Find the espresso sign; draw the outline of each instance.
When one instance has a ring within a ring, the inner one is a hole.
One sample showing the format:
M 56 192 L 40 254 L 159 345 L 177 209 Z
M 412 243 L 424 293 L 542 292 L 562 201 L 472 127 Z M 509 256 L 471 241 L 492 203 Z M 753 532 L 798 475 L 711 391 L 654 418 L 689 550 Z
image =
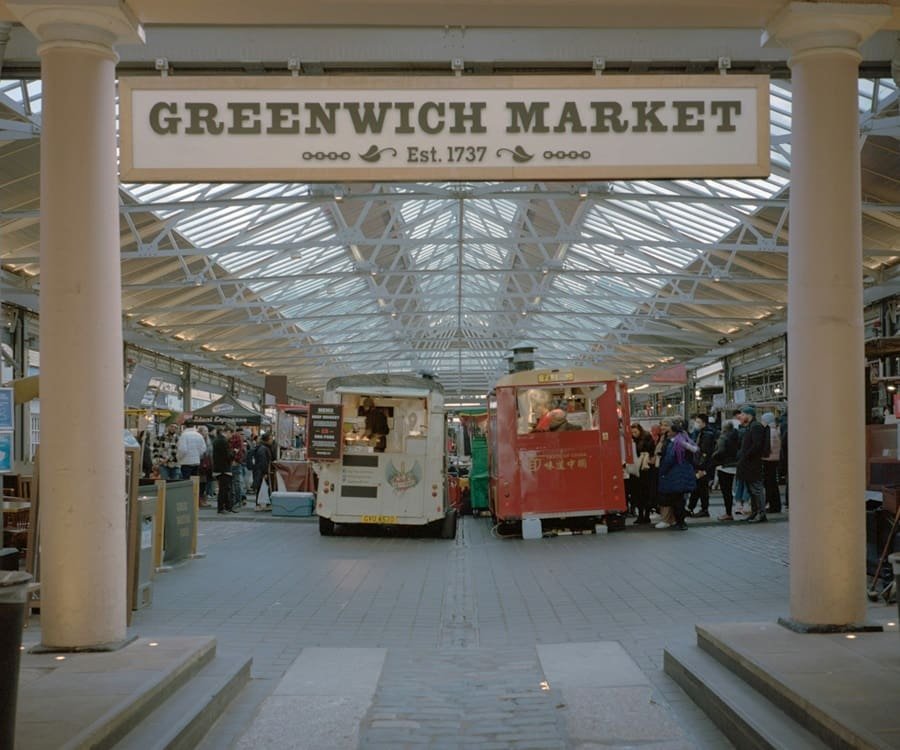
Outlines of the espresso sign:
M 341 405 L 310 404 L 307 431 L 308 438 L 307 453 L 308 460 L 336 460 L 341 458 L 342 436 Z
M 123 181 L 249 181 L 610 179 L 617 178 L 762 177 L 769 173 L 768 77 L 760 76 L 641 76 L 332 78 L 328 77 L 166 78 L 120 79 L 121 175 Z

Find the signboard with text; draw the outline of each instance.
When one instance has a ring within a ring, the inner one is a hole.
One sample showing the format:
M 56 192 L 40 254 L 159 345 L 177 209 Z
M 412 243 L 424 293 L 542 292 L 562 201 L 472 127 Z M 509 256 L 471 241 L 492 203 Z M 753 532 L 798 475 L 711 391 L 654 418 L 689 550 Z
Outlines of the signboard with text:
M 769 173 L 768 77 L 746 75 L 712 76 L 653 76 L 319 77 L 234 77 L 120 78 L 121 172 L 122 181 L 180 181 L 521 180 L 601 180 L 622 178 L 763 177 Z
M 341 458 L 342 438 L 342 425 L 341 404 L 310 404 L 307 431 L 307 456 L 310 461 L 323 460 L 337 460 Z

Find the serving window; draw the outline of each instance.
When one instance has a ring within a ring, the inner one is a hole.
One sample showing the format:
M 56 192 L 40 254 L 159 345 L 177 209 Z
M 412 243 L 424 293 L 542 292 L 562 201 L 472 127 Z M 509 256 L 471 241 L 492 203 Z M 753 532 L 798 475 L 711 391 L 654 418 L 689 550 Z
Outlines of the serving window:
M 423 452 L 428 432 L 428 419 L 429 415 L 426 398 L 392 396 L 388 397 L 373 397 L 375 407 L 385 415 L 389 430 L 386 437 L 384 453 L 416 453 Z M 343 423 L 343 441 L 345 453 L 375 453 L 375 441 L 366 436 L 366 420 L 363 404 L 364 394 L 345 394 L 342 401 Z
M 558 384 L 520 388 L 517 391 L 517 430 L 519 435 L 535 432 L 542 414 L 558 408 L 565 412 L 567 421 L 583 430 L 598 430 L 598 421 L 596 407 L 596 400 L 605 394 L 607 389 L 607 383 L 580 385 L 564 385 Z

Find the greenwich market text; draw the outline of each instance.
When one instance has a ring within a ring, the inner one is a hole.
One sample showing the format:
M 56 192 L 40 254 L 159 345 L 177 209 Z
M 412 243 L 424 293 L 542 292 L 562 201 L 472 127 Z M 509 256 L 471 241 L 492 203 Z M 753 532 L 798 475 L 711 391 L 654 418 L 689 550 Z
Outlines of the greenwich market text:
M 157 135 L 336 135 L 339 127 L 349 125 L 357 135 L 434 135 L 446 133 L 471 135 L 487 133 L 484 118 L 488 103 L 483 101 L 448 102 L 430 101 L 419 104 L 407 101 L 373 102 L 228 102 L 222 107 L 214 103 L 201 101 L 182 103 L 159 100 L 149 110 L 149 126 Z M 509 101 L 505 103 L 505 134 L 672 133 L 735 132 L 735 120 L 741 115 L 741 102 L 737 100 L 692 100 L 636 100 L 627 105 L 614 101 L 564 102 L 554 105 L 547 101 Z

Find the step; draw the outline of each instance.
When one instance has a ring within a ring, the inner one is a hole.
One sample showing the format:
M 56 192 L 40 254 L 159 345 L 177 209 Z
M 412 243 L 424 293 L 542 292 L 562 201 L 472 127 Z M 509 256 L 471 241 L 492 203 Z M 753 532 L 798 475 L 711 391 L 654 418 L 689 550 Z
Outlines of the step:
M 157 708 L 115 746 L 115 750 L 190 750 L 196 747 L 242 689 L 249 679 L 252 657 L 226 657 L 218 656 L 199 671 L 184 685 L 172 694 Z
M 664 670 L 710 718 L 736 747 L 758 750 L 822 750 L 830 747 L 794 721 L 774 704 L 757 692 L 738 676 L 698 646 L 689 645 L 669 648 L 664 651 Z
M 216 639 L 210 635 L 159 639 L 139 638 L 118 651 L 93 653 L 68 653 L 64 658 L 53 653 L 23 653 L 21 669 L 16 731 L 16 746 L 34 750 L 55 749 L 110 748 L 128 733 L 215 657 Z
M 870 660 L 859 659 L 840 646 L 841 636 L 798 634 L 774 623 L 762 624 L 716 624 L 696 627 L 698 647 L 768 700 L 777 706 L 794 721 L 819 738 L 829 747 L 844 750 L 894 747 L 898 701 L 896 697 L 897 672 L 891 671 L 876 675 L 877 665 Z M 788 664 L 799 659 L 817 665 L 817 672 L 804 675 L 790 672 Z M 851 695 L 851 705 L 839 704 L 828 701 L 828 690 L 839 684 L 842 695 Z M 892 633 L 882 633 L 881 645 L 892 655 L 897 650 Z M 820 678 L 812 684 L 807 680 L 797 680 L 798 676 L 808 678 L 817 673 Z M 873 711 L 860 713 L 855 703 L 861 702 Z M 767 651 L 772 648 L 778 650 L 765 661 Z M 889 705 L 882 705 L 887 696 Z

